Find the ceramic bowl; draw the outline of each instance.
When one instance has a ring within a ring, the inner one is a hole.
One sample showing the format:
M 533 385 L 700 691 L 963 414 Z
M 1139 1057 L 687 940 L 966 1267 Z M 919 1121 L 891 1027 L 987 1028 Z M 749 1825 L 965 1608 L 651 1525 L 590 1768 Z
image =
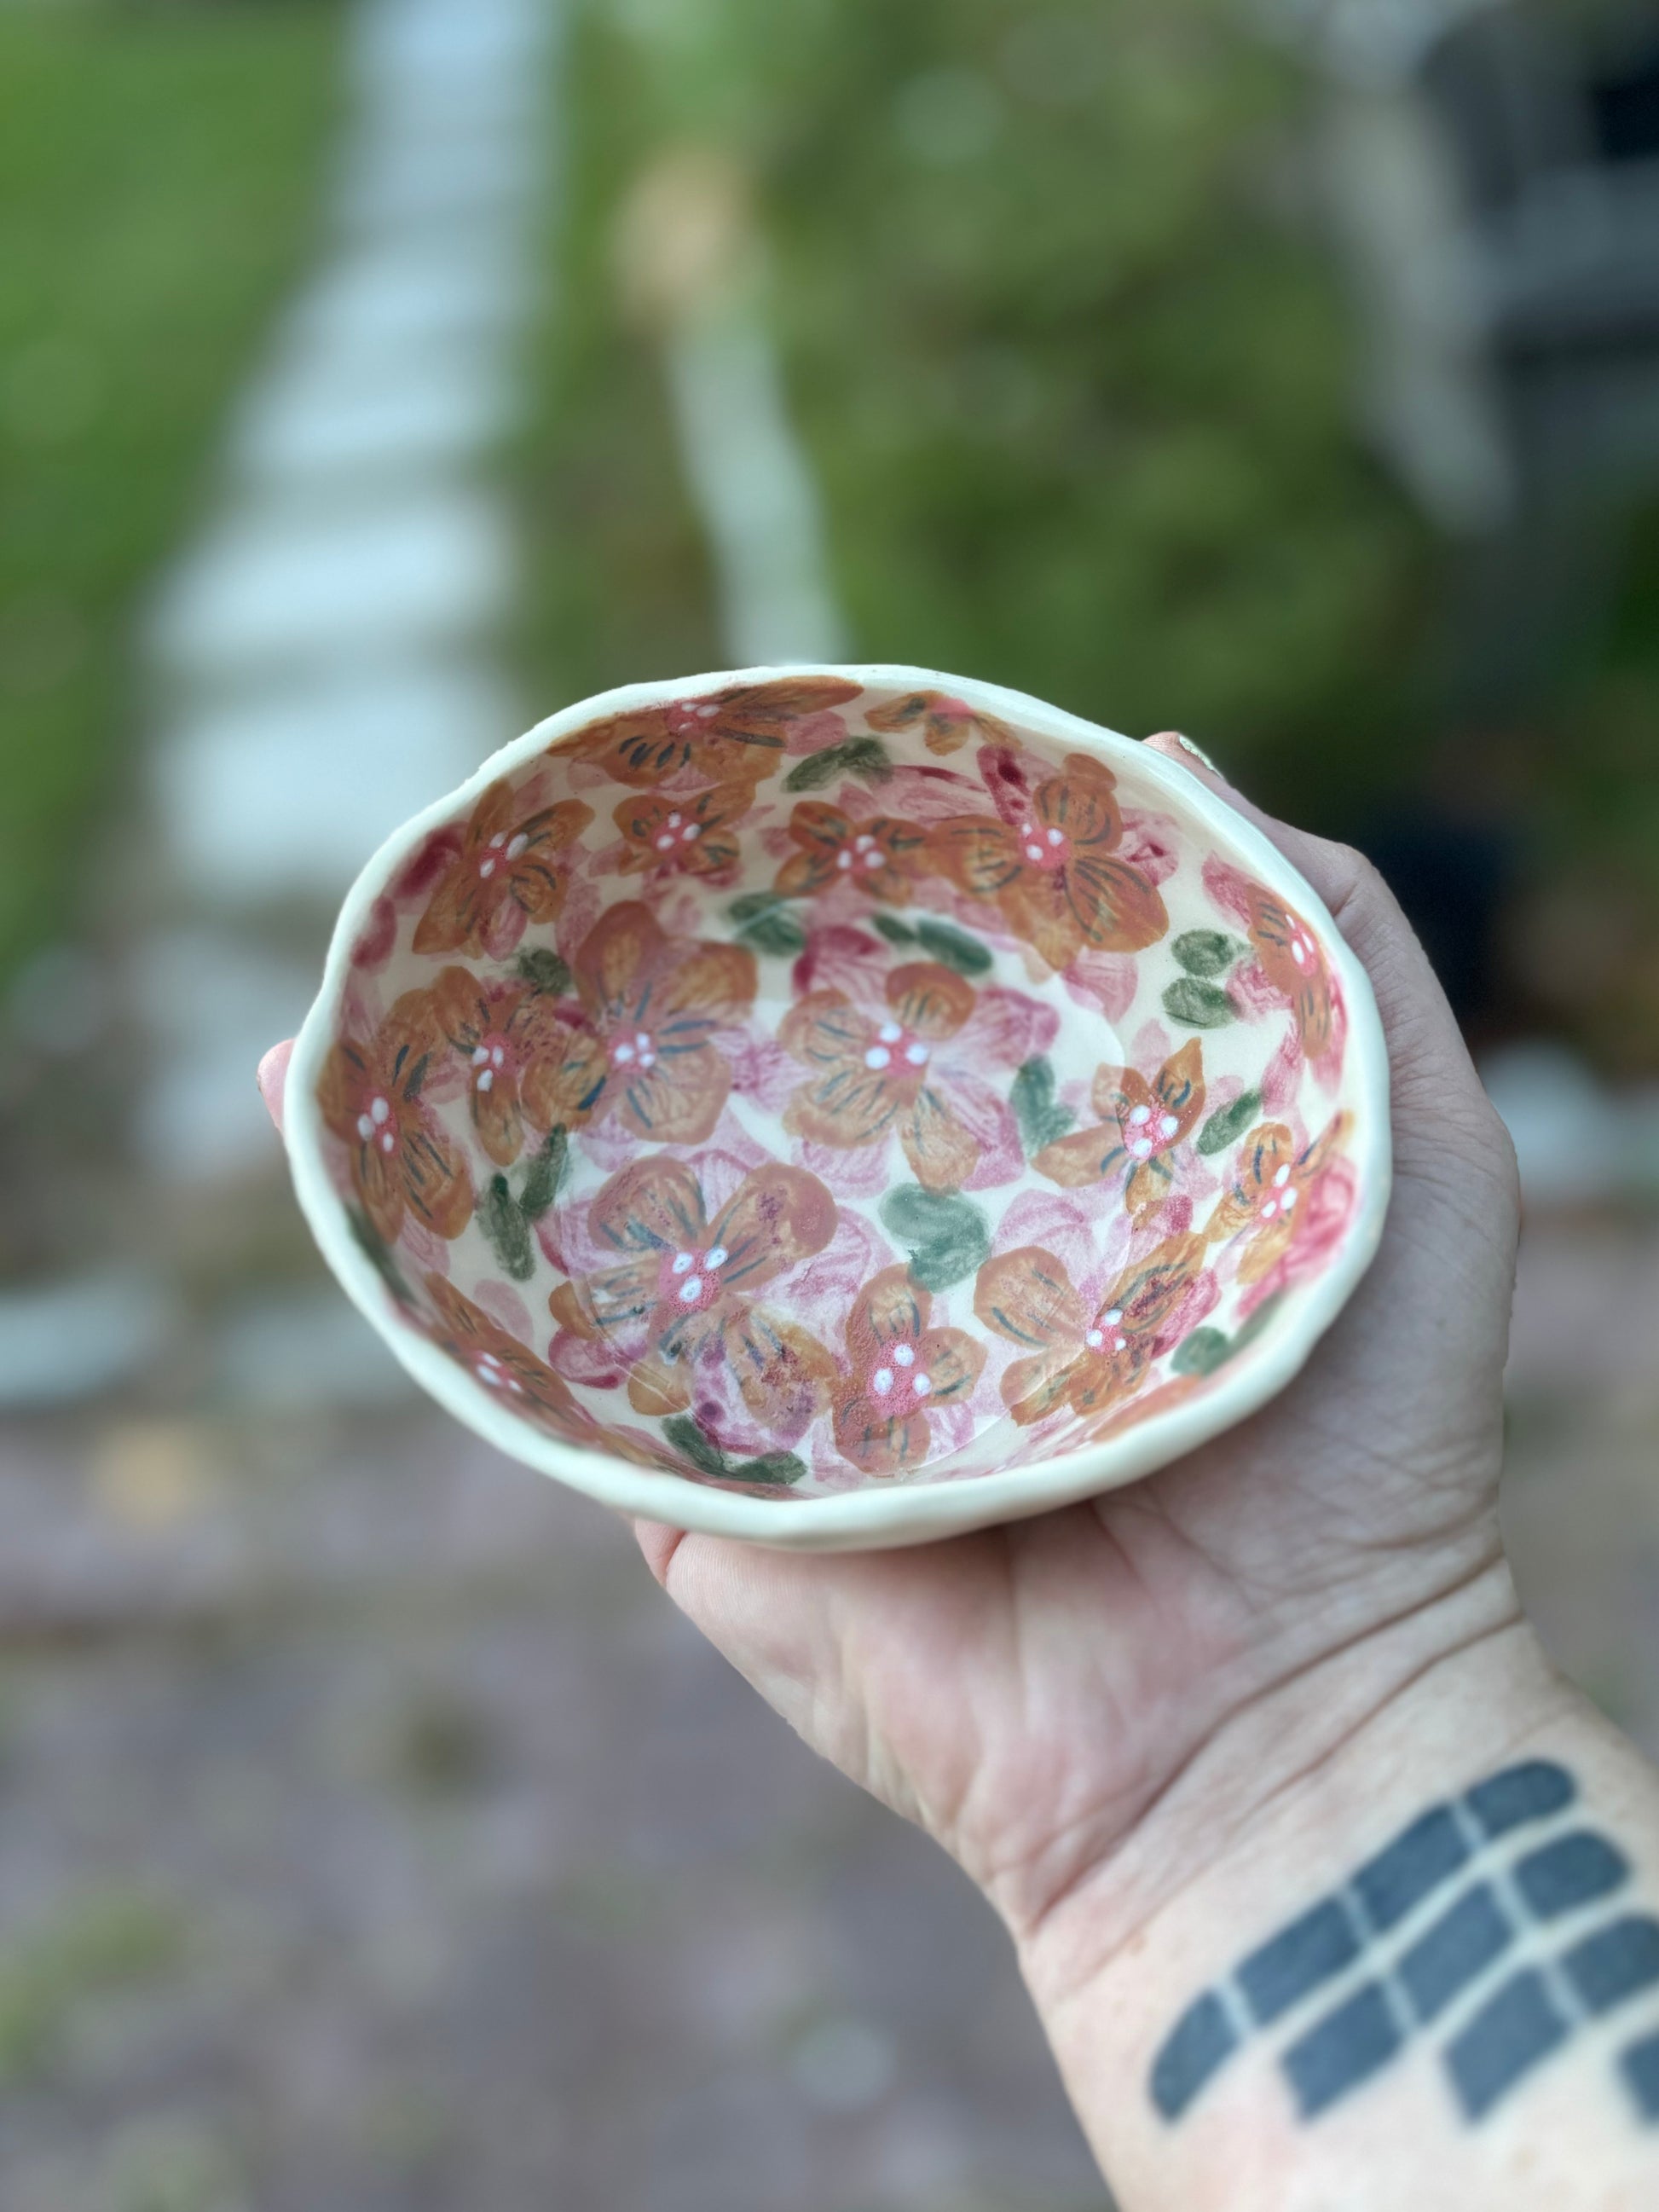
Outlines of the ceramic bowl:
M 1386 1054 L 1367 981 L 1313 891 L 1256 831 L 1175 762 L 1028 697 L 905 666 L 765 669 L 617 690 L 556 714 L 390 839 L 349 896 L 287 1080 L 287 1137 L 300 1199 L 329 1263 L 406 1367 L 448 1410 L 504 1451 L 630 1512 L 777 1545 L 835 1547 L 903 1543 L 1026 1514 L 1139 1477 L 1252 1412 L 1293 1376 L 1358 1281 L 1378 1242 L 1389 1173 Z

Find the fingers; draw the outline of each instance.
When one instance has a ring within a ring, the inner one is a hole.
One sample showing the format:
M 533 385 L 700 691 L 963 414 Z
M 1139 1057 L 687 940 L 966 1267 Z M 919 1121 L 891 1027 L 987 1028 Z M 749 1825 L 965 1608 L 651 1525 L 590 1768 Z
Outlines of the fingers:
M 295 1048 L 295 1040 L 287 1040 L 270 1048 L 262 1058 L 258 1067 L 256 1079 L 270 1118 L 280 1133 L 283 1127 L 283 1094 L 289 1065 Z
M 1484 1127 L 1492 1112 L 1438 980 L 1403 913 L 1373 865 L 1354 849 L 1311 835 L 1270 817 L 1241 793 L 1178 733 L 1164 732 L 1146 740 L 1151 748 L 1176 762 L 1255 824 L 1314 886 L 1370 976 L 1387 1036 L 1398 1103 L 1423 1103 L 1441 1117 L 1450 1106 L 1463 1106 Z

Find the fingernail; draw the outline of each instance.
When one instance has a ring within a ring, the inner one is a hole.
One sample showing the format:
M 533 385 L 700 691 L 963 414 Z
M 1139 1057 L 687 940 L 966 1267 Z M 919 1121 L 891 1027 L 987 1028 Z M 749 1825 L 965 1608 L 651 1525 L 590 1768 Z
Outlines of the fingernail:
M 1217 763 L 1205 750 L 1183 733 L 1177 731 L 1172 733 L 1183 749 L 1194 757 L 1212 773 L 1220 775 L 1223 772 Z

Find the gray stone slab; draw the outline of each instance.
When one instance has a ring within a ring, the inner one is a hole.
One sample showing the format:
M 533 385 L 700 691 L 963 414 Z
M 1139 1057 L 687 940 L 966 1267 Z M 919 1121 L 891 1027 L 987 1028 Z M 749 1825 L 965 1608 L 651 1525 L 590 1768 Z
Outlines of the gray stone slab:
M 544 157 L 538 133 L 475 127 L 441 131 L 432 129 L 429 120 L 417 116 L 398 127 L 389 125 L 356 141 L 346 159 L 336 196 L 333 218 L 349 231 L 372 232 L 472 218 L 516 215 L 532 202 L 539 184 Z
M 473 462 L 503 435 L 518 411 L 517 382 L 505 361 L 489 349 L 472 346 L 369 354 L 309 351 L 284 365 L 248 398 L 232 437 L 232 461 L 246 476 L 289 482 L 318 477 L 333 483 L 349 474 L 388 471 L 416 471 Z
M 359 12 L 356 21 L 354 64 L 360 82 L 372 97 L 382 99 L 410 82 L 447 88 L 507 83 L 534 70 L 548 52 L 556 13 L 545 0 L 468 0 L 464 7 L 451 0 L 373 0 Z
M 321 1408 L 367 1411 L 409 1404 L 419 1395 L 416 1386 L 370 1325 L 337 1290 L 331 1288 L 287 1295 L 272 1294 L 248 1301 L 231 1315 L 219 1330 L 213 1364 L 216 1394 L 252 1412 L 313 1412 Z
M 200 899 L 233 906 L 307 896 L 337 902 L 368 857 L 394 827 L 458 784 L 515 732 L 524 719 L 505 680 L 481 665 L 412 659 L 361 665 L 354 658 L 325 669 L 312 680 L 236 696 L 202 710 L 164 737 L 154 762 L 155 808 L 179 879 Z
M 341 652 L 437 645 L 478 633 L 502 615 L 511 587 L 511 560 L 505 517 L 482 491 L 441 483 L 390 487 L 354 500 L 270 501 L 235 510 L 200 543 L 166 589 L 152 628 L 154 649 L 161 668 L 178 679 L 202 681 L 247 677 Z
M 271 1043 L 294 1034 L 315 991 L 319 972 L 311 964 L 283 958 L 239 942 L 229 932 L 203 929 L 162 933 L 133 946 L 131 987 L 134 1006 L 153 1041 L 147 1073 L 136 1098 L 135 1141 L 147 1169 L 164 1181 L 181 1185 L 207 1186 L 275 1165 L 277 1143 L 253 1079 L 258 1060 Z
M 395 234 L 368 242 L 335 259 L 301 299 L 287 321 L 289 343 L 391 352 L 458 341 L 486 339 L 514 331 L 523 319 L 532 273 L 522 241 L 492 222 L 465 227 L 443 227 L 411 235 Z
M 21 1409 L 64 1405 L 91 1398 L 134 1378 L 160 1353 L 177 1316 L 165 1286 L 142 1273 L 116 1268 L 0 1296 L 0 1408 Z

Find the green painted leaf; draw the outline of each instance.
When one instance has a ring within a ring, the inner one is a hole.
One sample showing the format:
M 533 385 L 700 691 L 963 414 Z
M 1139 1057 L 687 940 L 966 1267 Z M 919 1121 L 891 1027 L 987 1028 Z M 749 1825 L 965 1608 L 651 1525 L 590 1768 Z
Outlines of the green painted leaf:
M 1283 1293 L 1276 1293 L 1263 1301 L 1231 1338 L 1214 1327 L 1202 1327 L 1192 1332 L 1178 1348 L 1170 1364 L 1175 1375 L 1211 1375 L 1255 1341 L 1269 1324 L 1281 1302 Z
M 990 951 L 977 939 L 947 924 L 930 918 L 918 921 L 915 932 L 920 947 L 936 960 L 969 978 L 988 973 L 993 964 Z
M 1170 949 L 1178 964 L 1191 976 L 1206 979 L 1221 975 L 1248 946 L 1220 932 L 1197 929 L 1187 932 L 1174 940 Z
M 1199 1153 L 1208 1156 L 1227 1150 L 1246 1133 L 1261 1110 L 1261 1093 L 1253 1091 L 1245 1093 L 1228 1105 L 1218 1109 L 1204 1122 L 1196 1142 Z
M 564 1125 L 556 1125 L 531 1161 L 519 1199 L 519 1207 L 526 1220 L 533 1223 L 543 1216 L 553 1204 L 568 1164 L 568 1139 Z
M 738 939 L 762 953 L 788 957 L 805 949 L 805 931 L 786 899 L 773 890 L 746 894 L 730 902 L 726 911 L 738 927 Z
M 702 1474 L 724 1478 L 730 1471 L 724 1453 L 710 1440 L 690 1414 L 681 1414 L 666 1419 L 661 1426 L 665 1440 Z
M 1200 1327 L 1191 1333 L 1178 1347 L 1170 1363 L 1172 1372 L 1179 1376 L 1207 1375 L 1215 1371 L 1232 1357 L 1237 1346 L 1223 1331 L 1211 1327 Z
M 535 1271 L 535 1256 L 529 1227 L 517 1200 L 512 1195 L 505 1175 L 498 1172 L 493 1176 L 477 1202 L 477 1215 L 506 1274 L 514 1281 L 527 1281 Z
M 1024 1062 L 1015 1073 L 1011 1091 L 1011 1103 L 1019 1127 L 1022 1143 L 1028 1157 L 1033 1156 L 1045 1146 L 1068 1133 L 1075 1117 L 1072 1111 L 1055 1103 L 1055 1079 L 1052 1065 L 1046 1057 L 1036 1057 Z
M 745 894 L 731 902 L 726 910 L 732 921 L 743 925 L 778 911 L 787 911 L 788 902 L 776 891 L 767 890 Z
M 806 941 L 805 930 L 798 920 L 788 913 L 776 913 L 762 917 L 744 926 L 739 933 L 741 940 L 763 953 L 786 958 L 802 951 Z
M 567 963 L 550 947 L 538 946 L 520 951 L 515 964 L 518 976 L 539 994 L 559 996 L 564 994 L 571 987 L 571 971 Z
M 990 1237 L 985 1217 L 980 1207 L 958 1194 L 932 1193 L 914 1183 L 892 1189 L 882 1200 L 879 1210 L 883 1222 L 896 1238 L 908 1249 L 910 1273 L 919 1287 L 939 1291 L 977 1271 L 990 1254 Z
M 1184 975 L 1168 986 L 1163 994 L 1163 1005 L 1171 1018 L 1187 1027 L 1208 1030 L 1225 1025 L 1236 1018 L 1237 1010 L 1226 992 L 1218 986 Z
M 807 1472 L 806 1465 L 797 1455 L 787 1452 L 775 1452 L 738 1463 L 727 1462 L 725 1471 L 728 1480 L 761 1484 L 789 1485 L 799 1480 Z
M 791 793 L 810 792 L 823 788 L 851 767 L 848 760 L 849 743 L 829 747 L 800 761 L 784 779 L 784 789 Z
M 851 739 L 840 748 L 846 769 L 867 784 L 877 784 L 890 779 L 893 770 L 885 748 L 878 738 L 871 736 L 860 736 Z
M 1283 1291 L 1274 1292 L 1260 1304 L 1245 1323 L 1235 1334 L 1232 1346 L 1235 1351 L 1243 1349 L 1261 1335 L 1272 1321 L 1283 1301 Z
M 898 945 L 909 945 L 916 943 L 916 932 L 894 916 L 884 913 L 874 913 L 870 917 L 872 927 L 890 943 Z
M 415 1304 L 412 1290 L 398 1265 L 394 1252 L 380 1234 L 365 1212 L 355 1207 L 347 1209 L 347 1223 L 352 1237 L 376 1270 L 396 1304 L 407 1307 Z

